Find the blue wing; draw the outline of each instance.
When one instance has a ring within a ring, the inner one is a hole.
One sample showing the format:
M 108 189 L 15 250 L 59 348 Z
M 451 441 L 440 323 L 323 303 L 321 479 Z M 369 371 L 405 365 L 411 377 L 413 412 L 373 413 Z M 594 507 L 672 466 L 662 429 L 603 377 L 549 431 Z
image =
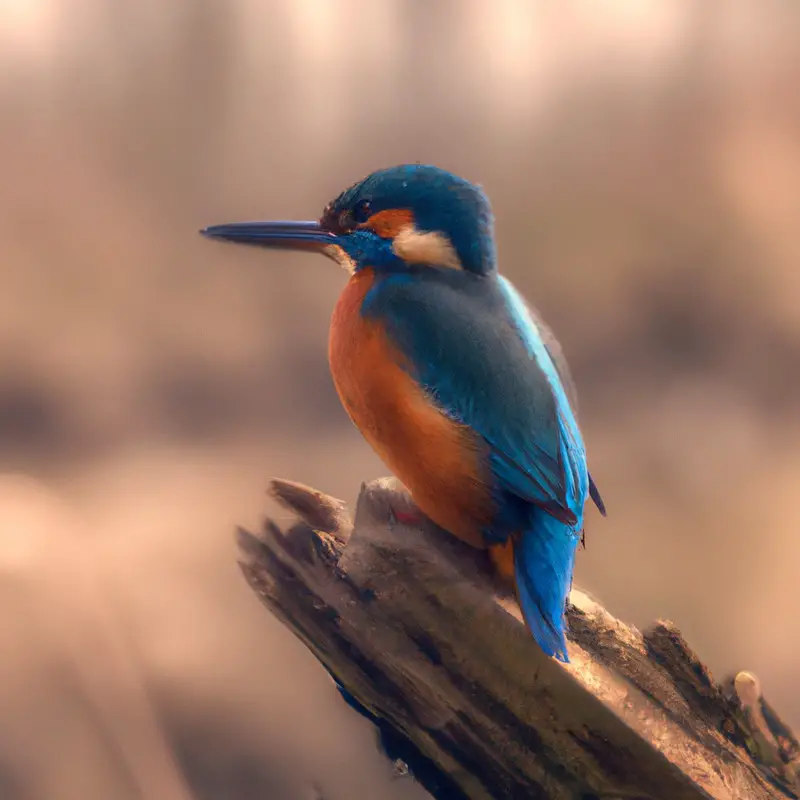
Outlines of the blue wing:
M 577 396 L 568 365 L 558 342 L 550 330 L 530 305 L 526 304 L 527 309 L 542 339 L 564 389 L 574 415 L 577 415 Z M 601 495 L 589 472 L 588 476 L 590 496 L 598 509 L 603 516 L 608 515 Z
M 393 274 L 379 277 L 364 303 L 363 314 L 379 317 L 395 347 L 405 356 L 409 370 L 444 412 L 478 433 L 490 447 L 493 477 L 503 491 L 539 506 L 564 523 L 574 526 L 582 517 L 588 482 L 583 442 L 566 391 L 532 314 L 509 282 L 498 276 L 479 277 L 453 270 L 427 271 L 423 274 Z

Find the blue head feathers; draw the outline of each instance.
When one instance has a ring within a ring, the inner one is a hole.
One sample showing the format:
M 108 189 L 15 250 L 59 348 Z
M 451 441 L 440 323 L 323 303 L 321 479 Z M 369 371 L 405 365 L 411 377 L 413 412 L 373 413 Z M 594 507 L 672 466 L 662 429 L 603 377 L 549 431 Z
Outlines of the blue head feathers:
M 381 249 L 380 237 L 403 262 L 456 267 L 475 274 L 487 274 L 494 271 L 496 262 L 492 212 L 488 199 L 480 188 L 464 179 L 434 166 L 414 164 L 398 166 L 374 172 L 340 194 L 326 209 L 321 221 L 323 227 L 342 237 L 341 245 L 357 261 L 370 257 L 372 249 Z M 360 233 L 355 249 L 348 245 L 347 237 Z

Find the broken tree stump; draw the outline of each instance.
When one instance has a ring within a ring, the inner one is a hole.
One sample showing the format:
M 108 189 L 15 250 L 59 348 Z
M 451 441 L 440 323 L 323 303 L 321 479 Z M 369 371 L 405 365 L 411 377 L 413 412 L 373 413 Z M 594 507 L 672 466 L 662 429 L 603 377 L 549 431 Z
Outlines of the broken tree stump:
M 363 485 L 353 522 L 344 503 L 299 484 L 274 480 L 270 494 L 299 518 L 287 531 L 268 519 L 260 535 L 239 530 L 240 563 L 246 579 L 265 604 L 309 647 L 335 680 L 346 701 L 376 724 L 387 753 L 417 778 L 434 797 L 476 800 L 527 798 L 547 800 L 646 800 L 761 800 L 798 797 L 800 786 L 800 745 L 762 696 L 756 678 L 745 672 L 719 686 L 673 625 L 662 621 L 643 633 L 615 618 L 581 592 L 572 592 L 568 612 L 570 665 L 547 659 L 524 627 L 517 604 L 494 580 L 481 552 L 468 548 L 429 522 L 415 527 L 399 522 L 394 512 L 408 508 L 408 496 L 389 479 Z

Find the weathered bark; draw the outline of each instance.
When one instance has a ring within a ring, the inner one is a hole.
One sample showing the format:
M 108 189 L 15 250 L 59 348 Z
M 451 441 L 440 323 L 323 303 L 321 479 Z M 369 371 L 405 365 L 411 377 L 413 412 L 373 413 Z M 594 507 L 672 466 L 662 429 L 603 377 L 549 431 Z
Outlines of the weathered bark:
M 405 764 L 436 798 L 540 798 L 551 800 L 631 798 L 677 800 L 740 798 L 747 800 L 797 797 L 800 750 L 796 740 L 762 699 L 756 682 L 745 672 L 719 687 L 673 625 L 661 621 L 644 634 L 616 619 L 582 593 L 573 590 L 569 611 L 571 664 L 565 666 L 544 656 L 522 624 L 516 603 L 494 581 L 482 556 L 429 523 L 414 527 L 397 522 L 393 511 L 407 507 L 407 497 L 387 480 L 363 486 L 353 525 L 344 504 L 301 485 L 275 480 L 270 493 L 301 519 L 285 532 L 268 519 L 260 536 L 240 531 L 241 565 L 248 582 L 270 609 L 312 650 L 336 681 L 348 702 L 375 722 L 390 756 Z

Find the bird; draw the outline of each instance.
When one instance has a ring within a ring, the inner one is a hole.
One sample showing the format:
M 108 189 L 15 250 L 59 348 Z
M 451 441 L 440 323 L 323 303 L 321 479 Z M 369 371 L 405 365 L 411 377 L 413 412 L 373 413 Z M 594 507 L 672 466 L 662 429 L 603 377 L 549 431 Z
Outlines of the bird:
M 584 510 L 590 496 L 605 517 L 605 504 L 588 471 L 585 445 L 578 422 L 574 386 L 560 345 L 535 310 L 499 271 L 493 211 L 483 187 L 434 165 L 413 163 L 376 170 L 340 193 L 315 221 L 241 222 L 208 226 L 199 232 L 211 239 L 270 248 L 314 251 L 327 256 L 350 274 L 333 310 L 327 353 L 333 381 L 344 409 L 371 447 L 409 492 L 415 508 L 402 522 L 426 518 L 470 546 L 486 551 L 499 577 L 515 588 L 525 625 L 545 655 L 567 663 L 566 613 L 577 547 L 583 539 Z

